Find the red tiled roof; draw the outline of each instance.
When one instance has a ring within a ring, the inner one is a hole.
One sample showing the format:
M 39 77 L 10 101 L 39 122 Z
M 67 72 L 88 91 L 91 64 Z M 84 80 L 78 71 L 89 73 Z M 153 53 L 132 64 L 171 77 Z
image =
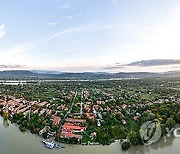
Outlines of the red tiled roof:
M 86 128 L 84 127 L 73 125 L 64 124 L 63 127 L 63 129 L 67 129 L 76 130 L 84 130 Z
M 138 120 L 139 118 L 139 116 L 134 116 L 134 120 Z
M 91 113 L 86 113 L 87 118 L 90 119 L 94 119 L 95 118 L 94 115 L 89 114 Z
M 78 119 L 68 118 L 67 117 L 66 122 L 79 123 L 83 123 L 87 121 L 83 119 Z
M 53 121 L 54 125 L 55 125 L 59 124 L 60 120 L 60 117 L 54 116 L 53 117 Z
M 61 131 L 61 136 L 64 138 L 73 138 L 82 139 L 82 135 L 78 135 L 71 133 L 69 133 L 65 131 L 63 131 L 62 133 Z
M 111 110 L 110 107 L 107 106 L 106 108 L 108 112 L 109 111 Z

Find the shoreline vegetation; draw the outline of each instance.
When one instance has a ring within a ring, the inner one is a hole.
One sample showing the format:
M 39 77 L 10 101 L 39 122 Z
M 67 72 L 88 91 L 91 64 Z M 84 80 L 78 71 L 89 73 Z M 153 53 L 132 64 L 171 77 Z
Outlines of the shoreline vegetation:
M 139 131 L 141 125 L 148 121 L 158 120 L 162 131 L 162 137 L 168 133 L 166 128 L 170 129 L 175 127 L 180 121 L 180 108 L 179 83 L 180 83 L 179 79 L 138 79 L 134 80 L 113 81 L 75 82 L 43 82 L 30 85 L 0 85 L 0 113 L 4 120 L 7 120 L 18 125 L 20 131 L 24 132 L 28 130 L 32 133 L 42 136 L 44 138 L 52 138 L 59 142 L 69 144 L 95 145 L 99 144 L 104 145 L 109 145 L 117 140 L 120 141 L 122 149 L 125 150 L 129 149 L 132 144 L 134 146 L 143 144 Z

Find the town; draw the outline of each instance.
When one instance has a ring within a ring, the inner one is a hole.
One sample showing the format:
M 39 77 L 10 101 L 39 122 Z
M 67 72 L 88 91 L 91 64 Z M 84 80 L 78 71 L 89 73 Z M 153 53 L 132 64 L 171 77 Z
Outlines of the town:
M 161 127 L 163 131 L 163 136 L 167 133 L 165 128 L 171 128 L 180 122 L 180 93 L 179 80 L 175 78 L 173 79 L 132 79 L 105 81 L 94 81 L 50 82 L 39 82 L 30 84 L 8 85 L 0 84 L 0 113 L 4 120 L 8 120 L 13 123 L 16 123 L 21 131 L 24 132 L 29 130 L 32 133 L 37 134 L 45 138 L 52 138 L 57 141 L 63 143 L 87 145 L 92 144 L 101 144 L 106 145 L 110 144 L 116 140 L 122 140 L 128 137 L 133 145 L 143 144 L 142 143 L 139 133 L 139 129 L 141 124 L 149 120 L 157 119 L 161 122 Z M 125 144 L 122 148 L 126 150 L 131 145 Z

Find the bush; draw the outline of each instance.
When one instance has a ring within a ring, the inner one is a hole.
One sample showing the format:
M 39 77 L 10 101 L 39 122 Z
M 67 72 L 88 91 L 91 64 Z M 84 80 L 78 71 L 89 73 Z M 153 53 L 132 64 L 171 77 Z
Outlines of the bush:
M 26 130 L 26 128 L 21 125 L 20 127 L 19 125 L 19 128 L 21 132 L 25 132 Z
M 123 141 L 121 146 L 122 150 L 128 150 L 130 147 L 131 146 L 129 142 L 128 141 L 124 141 L 124 143 Z

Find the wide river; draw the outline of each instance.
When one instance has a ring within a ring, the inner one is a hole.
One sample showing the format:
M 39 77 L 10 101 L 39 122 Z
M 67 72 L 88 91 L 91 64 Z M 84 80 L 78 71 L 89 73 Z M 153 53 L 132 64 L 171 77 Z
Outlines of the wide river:
M 162 139 L 158 142 L 149 146 L 138 146 L 130 148 L 128 151 L 124 152 L 121 149 L 119 142 L 117 142 L 109 146 L 97 146 L 89 145 L 91 146 L 71 145 L 63 145 L 67 148 L 63 149 L 56 149 L 50 150 L 45 148 L 41 142 L 42 138 L 36 135 L 34 135 L 30 133 L 21 133 L 18 128 L 14 125 L 10 124 L 7 124 L 7 122 L 3 122 L 3 120 L 0 116 L 0 154 L 180 154 L 180 138 L 176 138 L 172 137 L 166 139 Z

